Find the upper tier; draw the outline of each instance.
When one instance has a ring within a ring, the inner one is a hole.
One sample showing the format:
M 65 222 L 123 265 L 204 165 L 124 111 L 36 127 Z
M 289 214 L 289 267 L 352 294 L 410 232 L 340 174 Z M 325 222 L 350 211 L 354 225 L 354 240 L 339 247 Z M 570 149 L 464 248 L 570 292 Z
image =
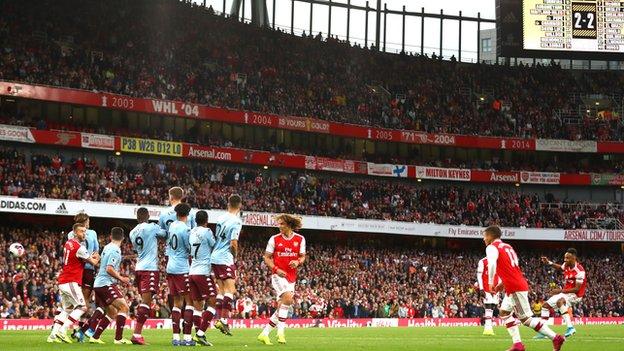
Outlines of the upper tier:
M 183 101 L 284 115 L 294 115 L 370 126 L 436 133 L 534 138 L 553 138 L 599 140 L 623 140 L 624 129 L 618 115 L 621 109 L 620 86 L 623 75 L 617 72 L 573 72 L 554 67 L 512 67 L 464 64 L 373 52 L 333 41 L 325 42 L 255 27 L 209 14 L 205 9 L 174 1 L 40 1 L 3 1 L 1 5 L 0 33 L 3 38 L 0 73 L 2 79 L 85 89 L 95 89 L 134 96 Z M 586 116 L 582 94 L 604 94 Z

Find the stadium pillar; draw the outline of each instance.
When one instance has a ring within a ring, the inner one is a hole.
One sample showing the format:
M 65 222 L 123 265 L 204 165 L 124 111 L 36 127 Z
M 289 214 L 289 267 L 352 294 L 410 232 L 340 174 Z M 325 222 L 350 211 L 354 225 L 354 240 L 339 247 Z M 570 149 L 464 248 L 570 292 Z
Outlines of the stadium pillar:
M 273 5 L 272 10 L 272 28 L 275 29 L 275 23 L 276 5 L 276 0 L 273 0 L 272 5 Z
M 268 12 L 266 4 L 266 0 L 252 0 L 251 5 L 252 5 L 251 12 L 251 22 L 256 25 L 262 27 L 268 26 L 269 24 Z M 245 0 L 234 0 L 231 7 L 230 14 L 231 16 L 235 16 L 242 21 L 246 20 L 245 19 Z M 225 0 L 224 2 L 224 13 L 225 11 Z
M 225 18 L 226 14 L 226 0 L 223 0 L 223 5 L 222 14 Z
M 383 51 L 386 52 L 386 42 L 387 24 L 387 5 L 388 4 L 384 3 L 384 15 L 383 20 L 384 18 L 383 35 Z
M 370 2 L 366 1 L 365 18 L 365 43 L 364 48 L 368 47 L 368 21 L 369 3 Z
M 481 62 L 480 61 L 481 41 L 480 35 L 481 23 L 481 16 L 480 12 L 478 12 L 477 19 L 477 63 Z
M 462 53 L 462 11 L 459 11 L 459 22 L 458 39 L 459 37 L 458 46 L 458 62 L 461 62 L 462 56 L 461 57 Z
M 422 57 L 424 54 L 424 33 L 425 27 L 424 25 L 425 11 L 423 6 L 421 9 L 421 51 L 420 53 Z
M 349 43 L 350 37 L 350 14 L 351 4 L 351 0 L 348 0 L 347 3 L 347 22 L 346 33 L 346 37 L 347 43 Z
M 312 34 L 313 28 L 313 2 L 310 2 L 310 9 L 309 26 L 309 30 L 310 34 Z
M 329 0 L 328 9 L 328 38 L 331 37 L 331 28 L 332 10 L 332 0 Z
M 381 0 L 377 0 L 376 15 L 376 32 L 375 45 L 377 50 L 379 51 L 380 47 L 380 39 L 381 19 Z
M 295 34 L 294 33 L 294 0 L 291 0 L 291 35 Z
M 440 13 L 440 31 L 439 50 L 439 59 L 442 60 L 443 54 L 443 11 L 441 8 Z
M 406 13 L 406 9 L 405 5 L 403 5 L 402 14 L 402 52 L 404 55 L 405 51 L 405 27 Z

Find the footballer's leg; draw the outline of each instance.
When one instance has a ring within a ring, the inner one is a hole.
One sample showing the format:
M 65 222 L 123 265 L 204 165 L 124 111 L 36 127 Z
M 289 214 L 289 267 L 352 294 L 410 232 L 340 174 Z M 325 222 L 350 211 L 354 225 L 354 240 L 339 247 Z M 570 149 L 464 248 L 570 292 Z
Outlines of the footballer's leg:
M 129 310 L 128 304 L 124 298 L 118 298 L 113 301 L 111 305 L 118 311 L 115 317 L 115 321 L 116 325 L 115 332 L 114 344 L 133 344 L 130 340 L 123 338 L 123 330 L 128 316 Z
M 541 318 L 534 317 L 528 301 L 528 292 L 523 291 L 510 294 L 511 298 L 513 301 L 514 309 L 522 323 L 526 326 L 529 327 L 551 339 L 553 343 L 553 351 L 559 351 L 566 339 L 562 336 L 557 334 L 546 325 Z
M 289 291 L 285 292 L 281 295 L 278 311 L 277 336 L 278 343 L 282 344 L 286 344 L 285 334 L 285 330 L 286 322 L 291 307 L 294 303 L 294 292 Z
M 518 327 L 520 323 L 513 313 L 514 307 L 514 303 L 510 295 L 505 294 L 502 302 L 500 307 L 499 316 L 502 322 L 506 327 L 509 334 L 512 339 L 512 347 L 507 350 L 509 351 L 524 351 L 525 349 L 521 339 L 520 332 Z
M 542 319 L 543 323 L 548 323 L 550 316 L 554 315 L 554 311 L 552 307 L 549 304 L 547 300 L 542 306 L 540 317 Z M 533 339 L 549 339 L 543 334 L 538 332 L 536 336 L 533 337 Z
M 571 320 L 571 304 L 567 301 L 565 297 L 563 297 L 557 301 L 557 305 L 560 314 L 567 327 L 567 329 L 564 335 L 565 337 L 569 337 L 575 334 L 576 332 Z

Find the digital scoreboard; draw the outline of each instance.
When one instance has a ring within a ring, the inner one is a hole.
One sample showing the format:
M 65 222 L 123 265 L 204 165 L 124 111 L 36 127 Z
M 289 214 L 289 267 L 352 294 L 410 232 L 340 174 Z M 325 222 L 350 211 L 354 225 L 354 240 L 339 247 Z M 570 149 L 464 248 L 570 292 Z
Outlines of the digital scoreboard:
M 624 60 L 624 28 L 624 0 L 497 0 L 497 24 L 498 46 L 501 56 L 520 57 L 545 57 L 579 59 L 603 59 Z

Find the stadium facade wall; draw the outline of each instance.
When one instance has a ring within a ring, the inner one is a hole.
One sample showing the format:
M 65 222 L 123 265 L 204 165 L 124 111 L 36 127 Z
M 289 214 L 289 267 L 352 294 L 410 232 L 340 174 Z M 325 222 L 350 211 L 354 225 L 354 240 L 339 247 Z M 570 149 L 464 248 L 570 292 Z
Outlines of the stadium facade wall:
M 5 81 L 0 81 L 0 95 L 104 108 L 217 121 L 263 127 L 329 134 L 339 136 L 381 141 L 474 148 L 509 150 L 599 153 L 624 153 L 624 142 L 609 142 L 585 140 L 574 141 L 555 139 L 527 139 L 508 137 L 495 137 L 428 133 L 410 130 L 398 130 L 332 122 L 308 117 L 282 116 L 214 107 L 186 102 L 140 98 L 102 92 L 96 92 L 74 89 L 60 88 Z

